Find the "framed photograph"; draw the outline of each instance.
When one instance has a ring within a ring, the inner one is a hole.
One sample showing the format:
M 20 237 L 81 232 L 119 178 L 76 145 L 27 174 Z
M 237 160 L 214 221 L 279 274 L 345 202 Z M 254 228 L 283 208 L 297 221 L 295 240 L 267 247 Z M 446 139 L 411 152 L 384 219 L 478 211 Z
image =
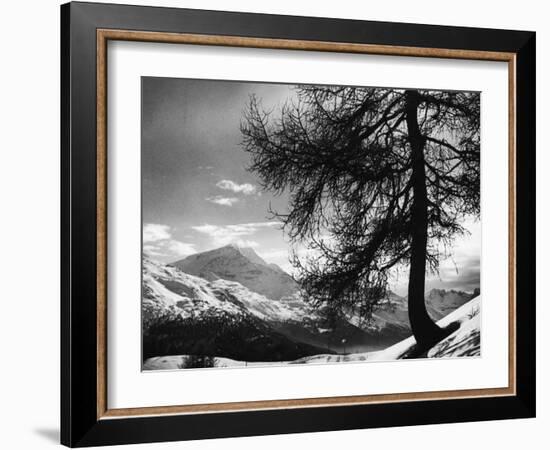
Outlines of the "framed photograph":
M 535 33 L 530 32 L 71 2 L 61 7 L 62 339 L 61 441 L 70 447 L 535 417 Z

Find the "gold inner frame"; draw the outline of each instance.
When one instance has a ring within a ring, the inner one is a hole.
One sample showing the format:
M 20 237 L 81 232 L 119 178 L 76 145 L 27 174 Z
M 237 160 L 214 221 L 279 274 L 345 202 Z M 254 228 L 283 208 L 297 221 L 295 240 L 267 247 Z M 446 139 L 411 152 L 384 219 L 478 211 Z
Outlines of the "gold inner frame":
M 516 224 L 516 206 L 515 165 L 516 145 L 515 140 L 516 118 L 516 53 L 380 45 L 332 42 L 256 38 L 232 36 L 166 33 L 108 29 L 97 29 L 97 36 L 97 234 L 97 419 L 111 419 L 119 417 L 206 413 L 335 406 L 429 400 L 439 400 L 481 397 L 512 396 L 516 394 Z M 509 221 L 508 225 L 509 267 L 509 343 L 508 387 L 499 388 L 438 391 L 391 394 L 364 395 L 239 402 L 109 409 L 107 403 L 107 243 L 107 46 L 108 40 L 115 40 L 183 44 L 314 51 L 370 54 L 398 56 L 443 58 L 499 61 L 508 63 L 509 129 L 508 144 L 509 168 Z

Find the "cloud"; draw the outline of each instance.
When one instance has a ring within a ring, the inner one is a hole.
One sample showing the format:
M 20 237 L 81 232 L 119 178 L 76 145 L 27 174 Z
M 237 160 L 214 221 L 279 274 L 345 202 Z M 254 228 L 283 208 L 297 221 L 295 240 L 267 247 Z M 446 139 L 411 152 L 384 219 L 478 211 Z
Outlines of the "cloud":
M 256 193 L 256 187 L 249 183 L 238 184 L 233 181 L 224 179 L 215 184 L 217 187 L 224 190 L 228 190 L 235 193 L 241 193 L 246 195 L 250 195 Z
M 268 250 L 265 250 L 260 252 L 260 254 L 263 258 L 267 260 L 284 258 L 288 259 L 289 253 L 288 249 L 272 249 Z
M 170 240 L 167 244 L 167 248 L 174 254 L 180 256 L 184 256 L 195 253 L 196 250 L 193 244 L 183 242 L 175 240 Z
M 211 238 L 214 245 L 221 246 L 233 243 L 245 246 L 257 246 L 257 242 L 245 239 L 245 238 L 253 235 L 257 232 L 261 230 L 276 228 L 280 226 L 281 222 L 271 221 L 273 222 L 258 222 L 227 225 L 222 226 L 207 224 L 191 227 L 194 230 Z
M 457 289 L 471 291 L 475 288 L 480 286 L 480 259 L 479 255 L 473 255 L 469 257 L 462 257 L 456 261 L 446 261 L 442 263 L 438 274 L 432 277 L 433 283 L 436 287 L 442 286 L 448 289 Z
M 166 257 L 170 255 L 167 254 L 162 252 L 161 248 L 156 245 L 147 244 L 143 244 L 143 253 L 144 253 L 150 256 Z
M 253 248 L 257 248 L 261 245 L 257 242 L 252 240 L 248 240 L 238 239 L 231 243 L 233 243 L 241 247 L 248 247 Z
M 170 227 L 166 225 L 147 223 L 149 224 L 144 224 L 143 229 L 143 242 L 145 243 L 156 242 L 162 240 L 169 239 L 171 238 Z
M 207 197 L 206 200 L 210 202 L 218 205 L 227 206 L 231 207 L 232 206 L 239 201 L 239 199 L 235 197 L 225 197 L 221 196 L 217 196 Z
M 167 257 L 177 257 L 186 256 L 195 253 L 196 251 L 194 244 L 182 242 L 172 238 L 172 229 L 167 225 L 147 223 L 143 227 L 143 252 L 149 255 L 166 258 Z

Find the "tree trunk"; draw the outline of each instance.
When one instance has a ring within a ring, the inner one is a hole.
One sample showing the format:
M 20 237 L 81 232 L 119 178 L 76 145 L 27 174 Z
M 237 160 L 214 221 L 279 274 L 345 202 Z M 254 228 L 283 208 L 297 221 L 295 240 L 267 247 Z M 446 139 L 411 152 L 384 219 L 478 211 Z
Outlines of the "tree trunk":
M 413 194 L 413 200 L 411 214 L 411 248 L 410 267 L 408 287 L 408 313 L 412 332 L 420 348 L 427 349 L 442 338 L 444 334 L 443 330 L 435 324 L 427 312 L 425 301 L 425 281 L 427 256 L 428 222 L 428 207 L 426 181 L 424 153 L 425 139 L 419 130 L 418 116 L 419 95 L 417 91 L 406 91 L 405 98 L 406 120 L 412 155 L 412 172 L 411 179 Z

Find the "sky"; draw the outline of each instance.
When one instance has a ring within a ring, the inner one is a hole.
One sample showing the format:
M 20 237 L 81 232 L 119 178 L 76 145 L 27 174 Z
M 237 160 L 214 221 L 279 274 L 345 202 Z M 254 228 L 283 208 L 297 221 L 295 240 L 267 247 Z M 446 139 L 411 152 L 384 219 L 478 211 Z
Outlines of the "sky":
M 281 212 L 285 212 L 289 201 L 285 194 L 277 196 L 260 188 L 257 176 L 247 170 L 249 156 L 241 146 L 240 122 L 252 94 L 257 95 L 265 109 L 276 111 L 294 95 L 292 85 L 168 78 L 142 77 L 142 137 L 141 141 L 143 242 L 144 252 L 161 262 L 173 262 L 191 254 L 217 248 L 231 243 L 251 247 L 266 261 L 276 263 L 291 274 L 293 269 L 288 260 L 290 246 L 281 229 L 280 223 L 269 215 L 269 207 Z M 456 239 L 452 258 L 442 262 L 438 276 L 427 276 L 427 289 L 436 288 L 472 290 L 479 285 L 481 231 L 479 223 L 469 221 L 464 225 L 472 234 Z M 399 294 L 406 294 L 407 273 L 403 271 L 392 280 L 390 287 Z

